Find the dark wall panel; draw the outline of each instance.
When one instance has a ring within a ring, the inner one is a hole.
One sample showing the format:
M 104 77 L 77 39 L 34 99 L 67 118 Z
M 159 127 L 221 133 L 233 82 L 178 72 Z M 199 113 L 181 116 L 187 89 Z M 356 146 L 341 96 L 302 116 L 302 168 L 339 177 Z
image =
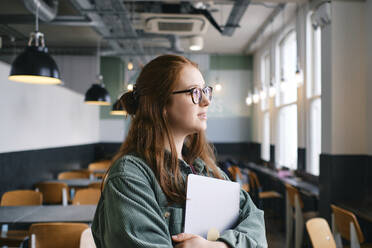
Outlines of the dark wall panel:
M 0 195 L 7 191 L 17 189 L 31 189 L 35 183 L 46 180 L 55 178 L 59 172 L 73 169 L 86 168 L 88 164 L 94 160 L 94 150 L 95 144 L 74 146 L 27 151 L 4 153 L 0 153 Z

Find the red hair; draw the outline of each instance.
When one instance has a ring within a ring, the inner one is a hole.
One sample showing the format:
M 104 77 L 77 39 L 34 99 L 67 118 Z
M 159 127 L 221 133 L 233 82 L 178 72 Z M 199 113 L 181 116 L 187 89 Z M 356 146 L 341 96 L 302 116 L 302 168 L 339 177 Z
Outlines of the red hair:
M 146 161 L 154 173 L 162 189 L 170 203 L 184 203 L 186 199 L 186 187 L 181 175 L 175 145 L 171 135 L 170 126 L 165 111 L 166 106 L 170 101 L 170 97 L 176 86 L 179 81 L 181 70 L 186 66 L 191 66 L 198 68 L 197 64 L 189 60 L 182 56 L 172 55 L 163 55 L 154 59 L 144 66 L 136 82 L 135 90 L 127 93 L 122 96 L 121 101 L 125 109 L 132 117 L 128 135 L 113 159 L 115 161 L 124 155 L 131 153 L 137 154 Z M 206 163 L 208 174 L 210 169 L 214 177 L 222 179 L 215 162 L 215 156 L 212 148 L 207 142 L 203 130 L 186 137 L 185 145 L 187 153 L 183 155 L 184 160 L 189 164 L 193 164 L 196 158 L 199 157 Z M 169 142 L 170 146 L 170 159 L 165 154 L 165 142 L 166 138 Z

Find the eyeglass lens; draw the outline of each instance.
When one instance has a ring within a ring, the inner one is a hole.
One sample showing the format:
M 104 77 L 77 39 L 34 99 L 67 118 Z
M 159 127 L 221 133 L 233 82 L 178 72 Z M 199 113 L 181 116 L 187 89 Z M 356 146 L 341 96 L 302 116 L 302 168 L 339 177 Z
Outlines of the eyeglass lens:
M 212 98 L 212 94 L 211 89 L 212 88 L 208 87 L 203 88 L 205 89 L 195 88 L 192 93 L 193 102 L 196 104 L 200 103 L 202 99 L 202 91 L 206 97 L 210 101 Z

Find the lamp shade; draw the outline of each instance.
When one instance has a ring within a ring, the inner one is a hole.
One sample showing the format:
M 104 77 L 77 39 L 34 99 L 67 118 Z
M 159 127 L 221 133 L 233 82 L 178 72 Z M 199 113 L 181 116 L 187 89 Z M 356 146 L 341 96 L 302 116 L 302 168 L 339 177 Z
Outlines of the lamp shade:
M 57 65 L 53 59 L 48 53 L 47 47 L 28 46 L 17 58 L 13 61 L 9 77 L 8 78 L 13 81 L 19 82 L 39 84 L 58 84 L 62 83 Z
M 89 104 L 102 105 L 110 105 L 110 97 L 108 92 L 102 85 L 98 84 L 92 84 L 92 85 L 88 90 L 85 95 L 85 103 Z
M 112 109 L 110 113 L 113 115 L 126 115 L 127 113 L 124 109 L 120 101 L 120 99 L 119 99 L 113 104 Z

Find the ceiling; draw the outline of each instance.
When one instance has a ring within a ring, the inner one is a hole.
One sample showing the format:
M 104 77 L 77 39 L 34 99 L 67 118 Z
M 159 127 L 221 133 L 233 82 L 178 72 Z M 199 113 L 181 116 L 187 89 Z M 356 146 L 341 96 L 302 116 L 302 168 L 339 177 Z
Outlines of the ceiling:
M 231 17 L 236 20 L 237 28 L 231 28 L 231 35 L 222 35 L 210 22 L 207 31 L 201 35 L 204 40 L 204 48 L 196 53 L 227 54 L 245 54 L 249 43 L 256 37 L 257 33 L 278 8 L 284 3 L 290 11 L 294 11 L 297 3 L 307 2 L 303 0 L 273 0 L 269 1 L 257 0 L 218 0 L 212 1 L 198 0 L 190 0 L 182 2 L 176 0 L 160 1 L 133 0 L 129 1 L 117 0 L 59 0 L 56 17 L 49 22 L 40 21 L 39 31 L 44 33 L 46 44 L 52 54 L 94 54 L 99 40 L 101 40 L 102 54 L 107 55 L 121 56 L 148 55 L 152 53 L 177 52 L 193 53 L 189 48 L 189 35 L 184 36 L 171 34 L 166 36 L 161 34 L 149 34 L 143 31 L 143 22 L 140 16 L 141 12 L 163 13 L 161 11 L 186 13 L 191 9 L 195 10 L 205 9 L 222 29 Z M 29 35 L 35 28 L 35 15 L 25 7 L 24 1 L 32 0 L 1 0 L 0 7 L 0 35 L 2 39 L 2 47 L 0 51 L 0 55 L 8 55 L 16 53 L 27 45 Z M 237 2 L 243 3 L 241 7 L 234 6 Z M 271 29 L 278 29 L 281 25 L 274 25 Z M 51 1 L 41 0 L 49 5 Z M 236 16 L 230 16 L 233 9 Z

